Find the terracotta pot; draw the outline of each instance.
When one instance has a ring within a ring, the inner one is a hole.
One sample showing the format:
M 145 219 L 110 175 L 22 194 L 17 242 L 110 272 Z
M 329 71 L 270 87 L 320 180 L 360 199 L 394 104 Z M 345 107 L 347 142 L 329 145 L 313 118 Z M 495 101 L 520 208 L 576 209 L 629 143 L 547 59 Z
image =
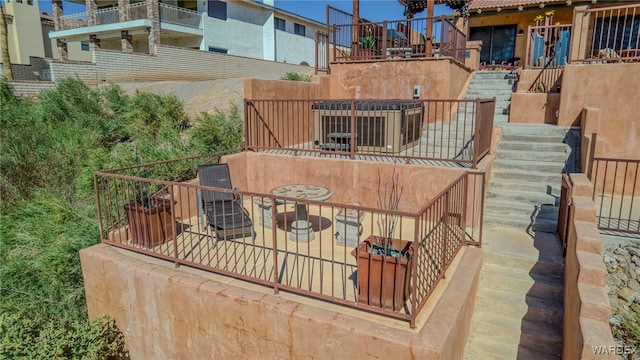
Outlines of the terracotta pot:
M 401 310 L 408 298 L 411 291 L 411 272 L 415 243 L 397 239 L 392 239 L 392 246 L 398 249 L 406 249 L 408 256 L 397 258 L 390 256 L 373 255 L 368 252 L 374 244 L 380 246 L 382 242 L 382 238 L 378 236 L 370 236 L 350 252 L 357 260 L 358 302 L 393 310 L 397 311 Z
M 141 245 L 148 248 L 154 247 L 167 241 L 173 239 L 173 222 L 171 214 L 171 207 L 172 200 L 161 198 L 150 198 L 149 203 L 152 207 L 145 207 L 141 204 L 135 201 L 124 205 L 131 234 L 134 245 Z

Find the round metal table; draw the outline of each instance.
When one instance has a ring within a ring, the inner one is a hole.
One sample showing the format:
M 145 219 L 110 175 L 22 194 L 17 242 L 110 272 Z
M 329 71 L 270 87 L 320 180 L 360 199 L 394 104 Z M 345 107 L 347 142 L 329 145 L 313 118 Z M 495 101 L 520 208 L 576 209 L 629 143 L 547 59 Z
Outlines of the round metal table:
M 310 222 L 308 220 L 307 204 L 306 200 L 321 201 L 327 200 L 332 196 L 332 192 L 326 187 L 316 185 L 300 184 L 292 184 L 288 185 L 283 185 L 272 189 L 270 193 L 275 196 L 282 197 L 293 198 L 301 201 L 295 202 L 296 208 L 296 219 L 291 224 L 290 239 L 294 241 L 303 242 L 311 241 L 315 238 L 315 234 Z M 276 202 L 281 204 L 286 202 L 285 200 L 276 198 Z

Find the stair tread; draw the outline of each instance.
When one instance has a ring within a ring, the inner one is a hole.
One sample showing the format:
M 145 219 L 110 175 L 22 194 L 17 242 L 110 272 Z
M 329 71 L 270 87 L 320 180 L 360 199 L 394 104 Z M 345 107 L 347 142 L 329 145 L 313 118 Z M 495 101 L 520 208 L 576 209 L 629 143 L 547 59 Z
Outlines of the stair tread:
M 534 282 L 550 286 L 564 288 L 564 277 L 563 273 L 559 273 L 554 276 L 545 274 L 539 274 L 534 272 L 530 269 L 526 269 L 510 267 L 505 267 L 498 264 L 489 264 L 485 263 L 483 266 L 483 273 L 487 274 L 487 275 L 501 278 L 512 281 Z
M 481 285 L 478 289 L 477 296 L 479 298 L 490 300 L 494 302 L 512 305 L 518 308 L 535 308 L 551 312 L 559 313 L 563 313 L 563 300 L 549 299 L 533 296 L 529 296 L 515 292 L 510 292 L 486 288 Z M 499 310 L 497 306 L 495 310 Z

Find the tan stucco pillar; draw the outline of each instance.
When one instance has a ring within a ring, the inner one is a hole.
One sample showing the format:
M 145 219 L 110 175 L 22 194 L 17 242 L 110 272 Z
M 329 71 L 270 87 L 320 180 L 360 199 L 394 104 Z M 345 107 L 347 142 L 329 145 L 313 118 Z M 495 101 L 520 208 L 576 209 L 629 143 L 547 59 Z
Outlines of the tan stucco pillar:
M 151 26 L 149 30 L 149 39 L 148 37 L 149 45 L 149 54 L 157 54 L 157 47 L 160 43 L 160 30 L 159 13 L 159 9 L 158 0 L 147 0 L 147 18 L 151 21 Z
M 86 7 L 88 23 L 88 26 L 93 26 L 97 25 L 96 20 L 97 4 L 95 0 L 86 0 Z
M 570 53 L 570 60 L 575 59 L 584 59 L 588 57 L 587 50 L 589 49 L 590 45 L 588 41 L 590 37 L 589 34 L 589 26 L 591 17 L 589 13 L 582 13 L 578 16 L 578 11 L 583 11 L 587 9 L 589 5 L 583 5 L 574 7 L 574 13 L 573 17 L 575 26 L 572 30 L 572 37 L 570 41 L 571 46 Z M 585 16 L 581 15 L 585 14 Z

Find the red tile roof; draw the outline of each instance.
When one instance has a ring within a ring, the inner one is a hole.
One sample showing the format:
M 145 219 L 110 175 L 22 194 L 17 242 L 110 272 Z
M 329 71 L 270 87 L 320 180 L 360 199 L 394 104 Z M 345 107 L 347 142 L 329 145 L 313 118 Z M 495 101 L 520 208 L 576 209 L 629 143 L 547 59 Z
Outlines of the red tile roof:
M 521 5 L 525 7 L 540 6 L 538 5 L 542 3 L 546 4 L 561 3 L 566 2 L 566 0 L 471 0 L 469 7 L 469 10 L 479 9 L 496 8 L 500 7 L 503 8 L 507 8 L 516 7 Z M 573 2 L 579 2 L 578 0 Z

